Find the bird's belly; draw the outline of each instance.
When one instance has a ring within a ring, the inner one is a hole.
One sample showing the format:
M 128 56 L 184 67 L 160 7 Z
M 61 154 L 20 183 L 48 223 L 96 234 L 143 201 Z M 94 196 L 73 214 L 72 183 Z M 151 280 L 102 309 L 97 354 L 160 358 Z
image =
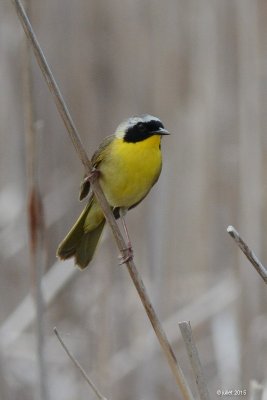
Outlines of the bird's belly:
M 161 168 L 161 152 L 159 147 L 160 143 L 160 136 L 155 136 L 143 142 L 133 143 L 116 142 L 112 148 L 109 156 L 101 165 L 100 171 L 101 173 L 100 183 L 110 205 L 114 207 L 126 207 L 128 208 L 142 200 L 150 190 L 160 174 Z M 150 143 L 145 143 L 153 138 L 152 147 Z

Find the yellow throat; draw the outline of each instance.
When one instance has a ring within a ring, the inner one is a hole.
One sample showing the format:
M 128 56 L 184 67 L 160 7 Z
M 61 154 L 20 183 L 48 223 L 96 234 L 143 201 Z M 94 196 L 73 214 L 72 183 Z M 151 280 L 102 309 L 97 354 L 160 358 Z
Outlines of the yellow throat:
M 158 178 L 161 170 L 161 165 L 162 161 L 160 145 L 161 139 L 161 135 L 155 135 L 135 143 L 126 142 L 122 139 L 116 137 L 111 144 L 107 156 L 100 166 L 101 177 L 100 182 L 109 203 L 112 206 L 130 207 L 139 202 L 149 191 Z

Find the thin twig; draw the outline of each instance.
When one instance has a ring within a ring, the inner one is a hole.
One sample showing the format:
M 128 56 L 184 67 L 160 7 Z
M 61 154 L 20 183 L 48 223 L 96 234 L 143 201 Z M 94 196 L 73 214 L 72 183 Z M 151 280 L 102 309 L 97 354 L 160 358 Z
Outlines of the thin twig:
M 49 67 L 25 12 L 19 0 L 11 0 L 14 5 L 25 32 L 33 48 L 37 60 L 50 90 L 55 100 L 56 105 L 71 138 L 74 146 L 85 168 L 85 172 L 90 176 L 91 168 L 91 163 L 80 140 L 77 130 Z M 140 297 L 151 323 L 153 327 L 178 385 L 182 393 L 185 400 L 193 400 L 192 394 L 179 365 L 169 342 L 154 309 L 146 291 L 144 284 L 137 270 L 133 260 L 129 260 L 126 264 L 131 277 Z M 124 250 L 127 246 L 116 222 L 101 188 L 98 181 L 91 179 L 91 185 L 94 193 L 101 207 L 106 219 L 110 226 L 119 249 L 122 255 Z
M 229 234 L 235 241 L 239 247 L 243 252 L 254 267 L 258 273 L 262 278 L 267 285 L 267 270 L 265 266 L 261 263 L 255 254 L 248 246 L 244 240 L 241 237 L 238 231 L 232 226 L 228 226 L 227 231 Z
M 53 330 L 57 338 L 65 351 L 71 360 L 77 368 L 81 373 L 86 381 L 94 392 L 98 398 L 98 399 L 103 400 L 107 400 L 107 398 L 102 395 L 99 391 L 95 385 L 86 373 L 82 366 L 80 364 L 70 352 L 64 342 L 56 327 L 54 327 Z
M 44 242 L 44 227 L 43 206 L 38 183 L 38 166 L 36 130 L 35 121 L 35 114 L 33 96 L 33 89 L 30 46 L 26 38 L 23 44 L 23 95 L 25 135 L 26 143 L 27 182 L 28 198 L 28 228 L 30 247 L 30 257 L 32 276 L 32 285 L 35 304 L 35 319 L 37 347 L 38 372 L 39 380 L 39 396 L 41 400 L 48 400 L 46 365 L 45 367 L 43 322 L 43 297 L 41 285 L 42 275 L 45 268 L 46 258 Z M 31 0 L 26 0 L 25 5 L 29 14 L 31 13 Z
M 197 348 L 194 341 L 191 326 L 189 321 L 184 321 L 179 323 L 179 327 L 185 344 L 186 348 L 195 377 L 196 382 L 199 394 L 201 400 L 210 400 L 210 398 L 201 364 L 199 357 Z

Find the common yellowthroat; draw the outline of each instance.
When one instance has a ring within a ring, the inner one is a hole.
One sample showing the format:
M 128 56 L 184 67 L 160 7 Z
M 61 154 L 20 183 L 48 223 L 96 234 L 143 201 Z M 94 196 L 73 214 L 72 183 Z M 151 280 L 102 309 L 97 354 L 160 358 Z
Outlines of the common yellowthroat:
M 144 199 L 158 179 L 162 169 L 161 139 L 162 135 L 168 135 L 169 133 L 158 118 L 147 114 L 131 117 L 120 124 L 113 135 L 106 137 L 92 157 L 92 165 L 99 175 L 99 182 L 116 218 L 120 217 L 126 211 L 136 206 Z M 77 221 L 57 249 L 57 256 L 62 259 L 75 258 L 75 263 L 82 269 L 87 267 L 93 256 L 105 224 L 105 218 L 99 205 L 93 193 L 91 193 L 87 204 Z M 90 184 L 88 180 L 84 180 L 81 186 L 80 200 L 87 196 L 90 190 Z

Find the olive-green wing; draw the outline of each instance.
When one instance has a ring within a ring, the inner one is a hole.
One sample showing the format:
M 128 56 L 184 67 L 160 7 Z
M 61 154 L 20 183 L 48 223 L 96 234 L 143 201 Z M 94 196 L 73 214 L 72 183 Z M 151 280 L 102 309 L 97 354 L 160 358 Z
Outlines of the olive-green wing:
M 105 157 L 107 153 L 107 149 L 110 144 L 114 139 L 114 135 L 109 135 L 111 136 L 107 136 L 102 142 L 99 147 L 93 155 L 91 161 L 94 168 L 98 168 L 97 167 Z
M 107 153 L 107 149 L 110 144 L 113 140 L 114 139 L 114 135 L 109 135 L 111 136 L 106 137 L 100 145 L 99 147 L 93 155 L 91 160 L 93 167 L 93 168 L 97 168 L 101 162 L 105 157 Z M 80 201 L 84 199 L 89 193 L 90 189 L 90 183 L 85 177 L 80 186 L 80 192 L 79 197 Z

